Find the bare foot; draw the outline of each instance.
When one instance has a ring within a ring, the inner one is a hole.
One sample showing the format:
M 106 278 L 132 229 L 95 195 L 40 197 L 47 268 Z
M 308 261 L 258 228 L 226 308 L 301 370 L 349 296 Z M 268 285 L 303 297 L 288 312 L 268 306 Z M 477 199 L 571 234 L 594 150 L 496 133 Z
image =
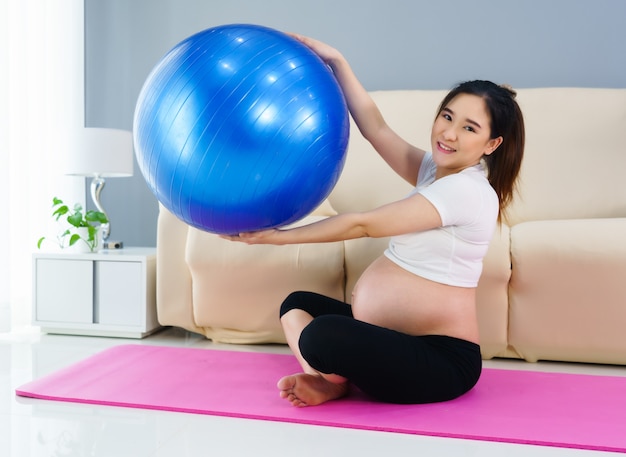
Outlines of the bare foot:
M 303 373 L 287 376 L 279 380 L 277 386 L 280 391 L 280 397 L 286 399 L 294 406 L 301 407 L 318 405 L 327 401 L 339 398 L 345 396 L 348 392 L 348 382 L 336 383 L 331 382 L 319 375 Z

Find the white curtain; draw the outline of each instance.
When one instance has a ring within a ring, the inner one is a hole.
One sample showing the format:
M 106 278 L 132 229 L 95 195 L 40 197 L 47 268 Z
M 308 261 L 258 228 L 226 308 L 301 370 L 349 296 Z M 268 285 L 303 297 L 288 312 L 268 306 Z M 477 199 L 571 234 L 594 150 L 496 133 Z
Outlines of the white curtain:
M 84 179 L 64 176 L 62 171 L 69 137 L 72 130 L 84 126 L 84 0 L 0 0 L 0 79 L 0 321 L 0 332 L 18 329 L 28 325 L 31 319 L 32 275 L 31 265 L 38 238 L 55 230 L 50 214 L 52 196 L 57 196 L 69 202 L 85 202 Z

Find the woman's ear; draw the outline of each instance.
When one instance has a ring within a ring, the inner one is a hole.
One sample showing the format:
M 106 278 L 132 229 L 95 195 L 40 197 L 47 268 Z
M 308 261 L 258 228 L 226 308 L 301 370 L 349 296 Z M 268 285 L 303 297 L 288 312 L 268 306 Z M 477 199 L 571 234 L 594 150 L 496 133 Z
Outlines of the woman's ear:
M 502 135 L 498 137 L 493 139 L 489 140 L 486 146 L 484 153 L 484 155 L 489 155 L 497 149 L 503 141 Z

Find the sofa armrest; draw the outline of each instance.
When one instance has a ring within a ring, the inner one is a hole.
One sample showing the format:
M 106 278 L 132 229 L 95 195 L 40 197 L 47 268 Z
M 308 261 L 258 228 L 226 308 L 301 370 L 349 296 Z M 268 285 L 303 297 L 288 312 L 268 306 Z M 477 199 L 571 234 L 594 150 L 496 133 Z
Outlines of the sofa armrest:
M 157 313 L 159 324 L 164 325 L 181 327 L 194 332 L 201 332 L 200 328 L 195 325 L 192 307 L 192 299 L 191 274 L 185 260 L 185 252 L 188 234 L 190 227 L 175 216 L 160 204 L 157 228 Z
M 626 321 L 626 218 L 563 220 L 527 222 L 514 226 L 511 233 L 512 273 L 510 288 L 510 308 L 509 341 L 518 353 L 528 361 L 549 360 L 626 364 L 626 333 L 623 326 Z

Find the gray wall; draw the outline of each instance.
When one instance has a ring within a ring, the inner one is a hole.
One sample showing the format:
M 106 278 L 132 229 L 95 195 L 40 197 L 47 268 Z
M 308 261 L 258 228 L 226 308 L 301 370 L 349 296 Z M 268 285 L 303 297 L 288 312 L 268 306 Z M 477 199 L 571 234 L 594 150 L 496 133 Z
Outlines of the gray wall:
M 338 47 L 348 58 L 367 89 L 443 89 L 463 80 L 480 78 L 521 87 L 573 86 L 586 87 L 626 87 L 626 0 L 449 0 L 444 2 L 420 0 L 221 0 L 85 0 L 86 66 L 86 126 L 131 129 L 136 98 L 147 75 L 164 53 L 187 36 L 209 27 L 231 23 L 253 23 L 314 36 Z M 136 167 L 134 178 L 110 179 L 103 195 L 103 203 L 112 221 L 112 239 L 121 239 L 129 246 L 155 246 L 158 205 Z

